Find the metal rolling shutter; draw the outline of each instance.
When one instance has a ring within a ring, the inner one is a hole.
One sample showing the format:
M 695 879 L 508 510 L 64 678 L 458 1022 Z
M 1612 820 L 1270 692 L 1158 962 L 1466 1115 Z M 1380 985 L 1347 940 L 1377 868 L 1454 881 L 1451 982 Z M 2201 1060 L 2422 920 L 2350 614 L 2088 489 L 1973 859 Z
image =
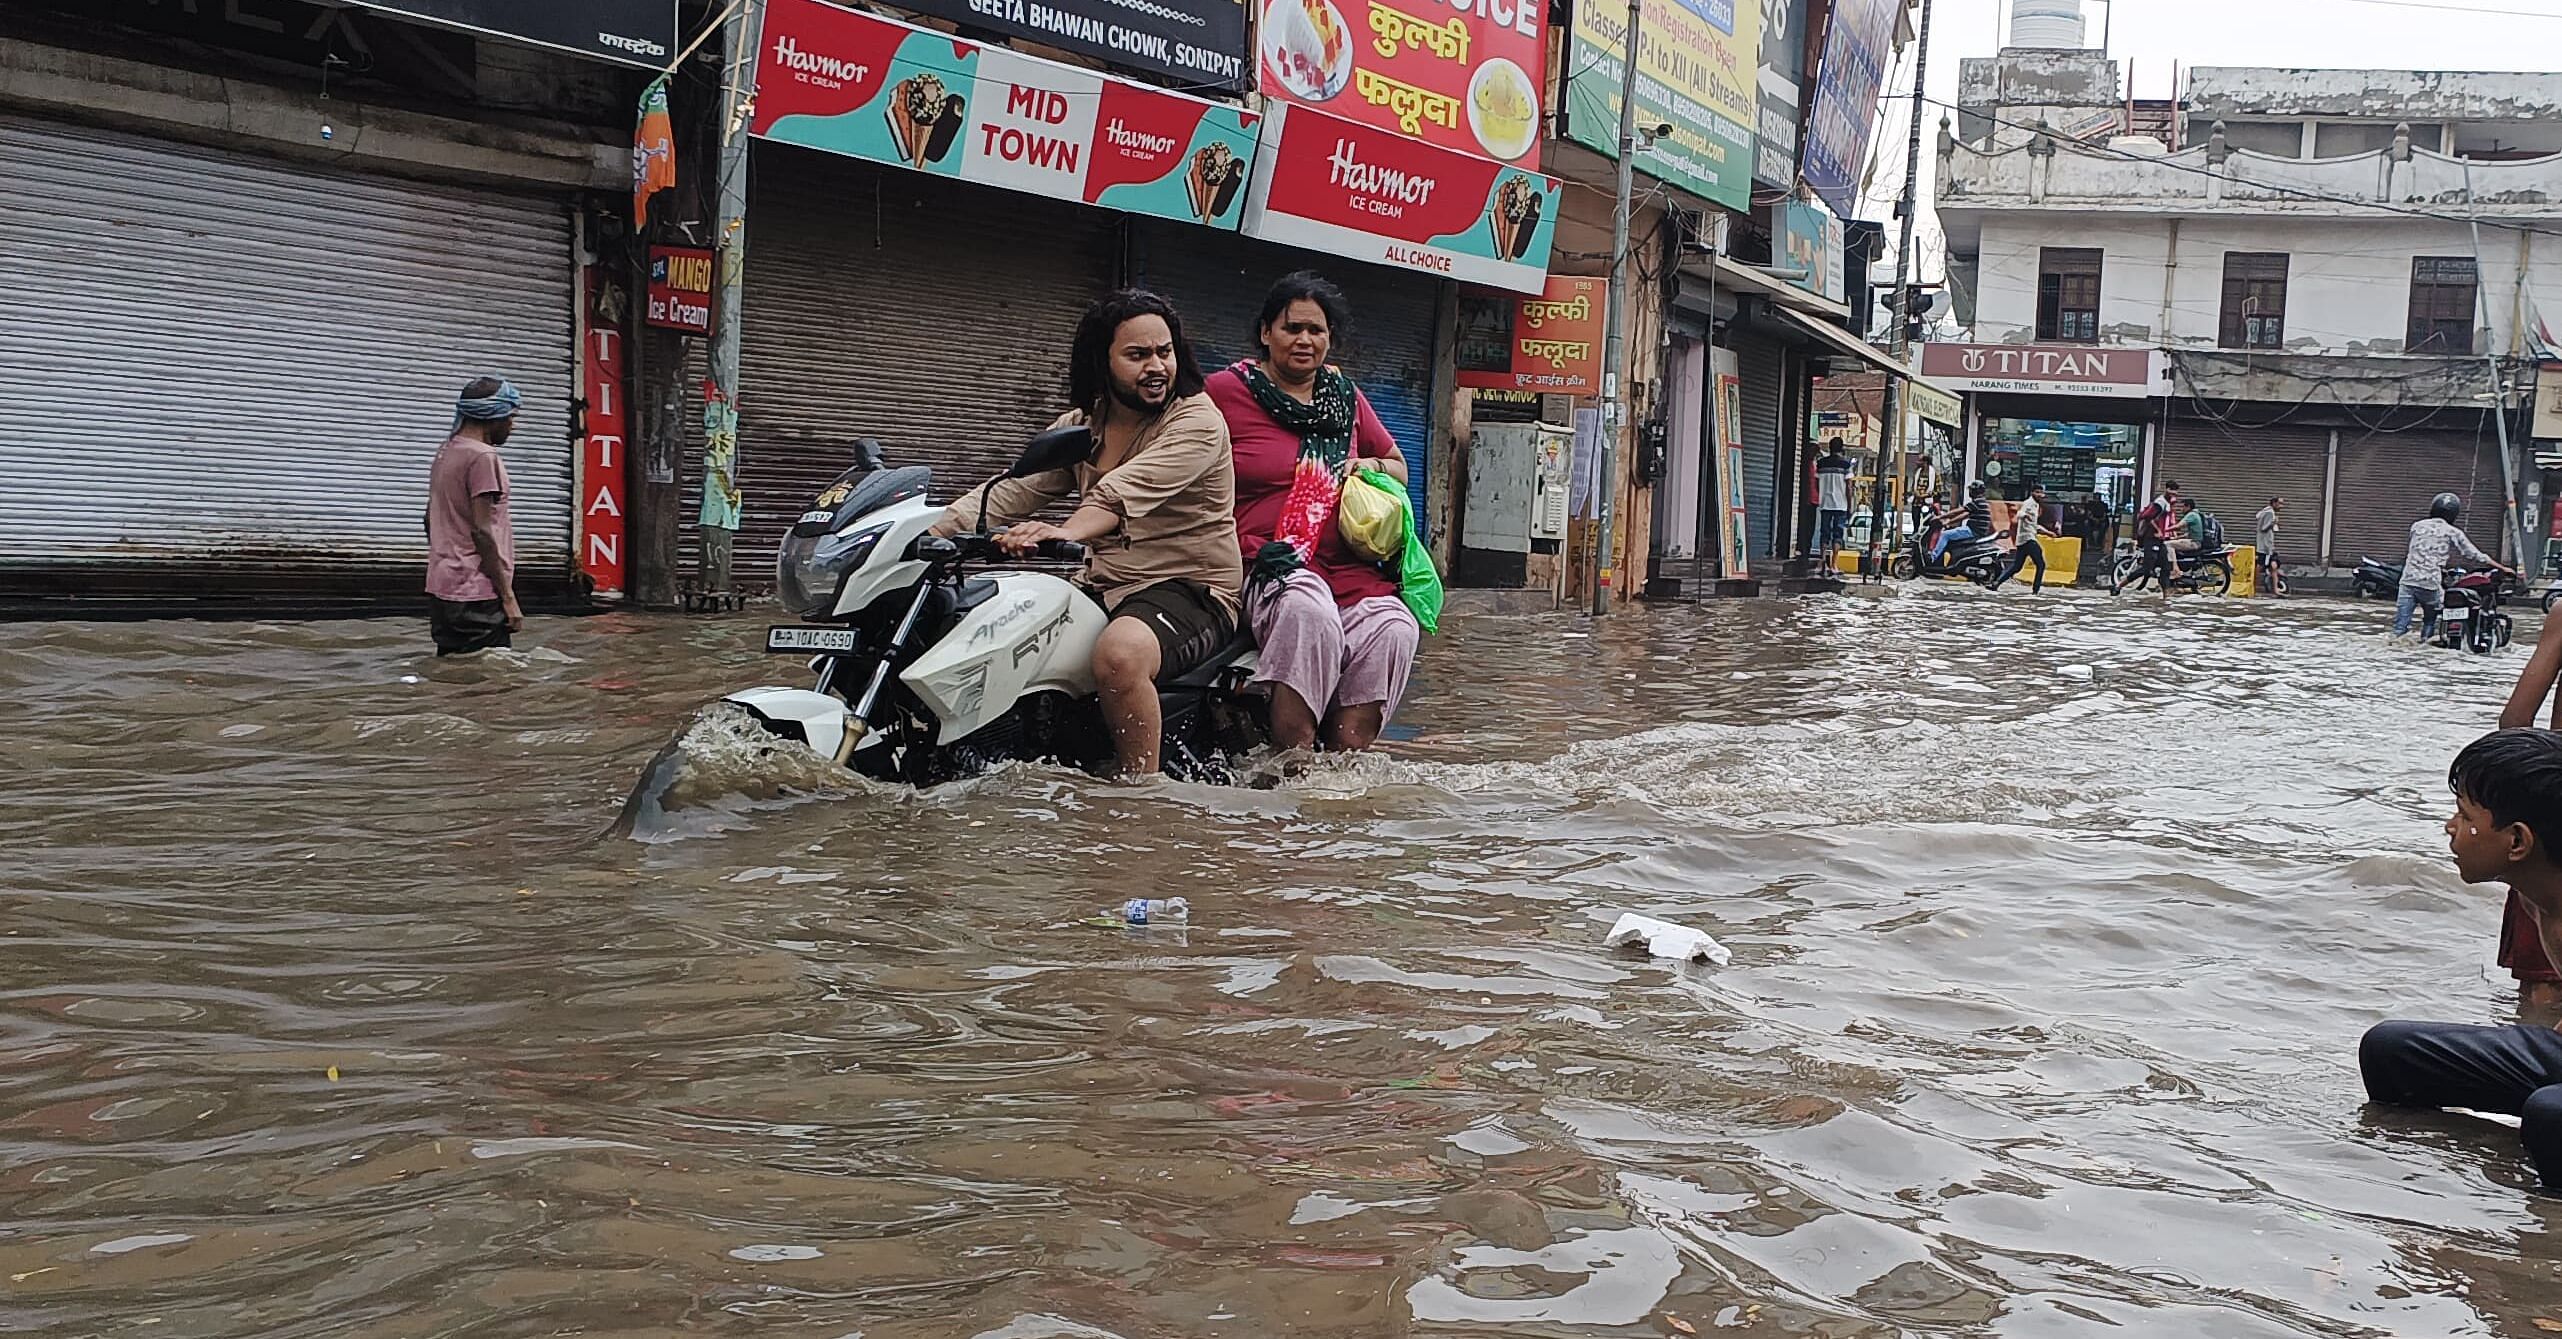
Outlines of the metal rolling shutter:
M 852 443 L 865 436 L 879 439 L 891 465 L 930 464 L 937 497 L 952 497 L 1001 471 L 1029 437 L 1065 410 L 1067 363 L 1076 321 L 1114 278 L 1114 214 L 1015 192 L 905 172 L 795 147 L 757 144 L 744 301 L 738 477 L 744 499 L 742 527 L 733 551 L 733 576 L 744 589 L 769 584 L 778 540 L 811 497 L 852 463 Z M 681 562 L 687 575 L 695 570 L 701 476 L 698 427 L 685 469 Z
M 2425 515 L 2430 500 L 2443 490 L 2467 497 L 2462 529 L 2485 552 L 2498 556 L 2503 484 L 2494 429 L 2484 420 L 2478 431 L 2435 427 L 2406 432 L 2365 435 L 2365 429 L 2342 428 L 2333 557 L 2334 566 L 2351 566 L 2363 555 L 2398 564 L 2408 549 L 2410 525 Z M 2437 424 L 2482 419 L 2481 414 L 2449 411 L 2438 416 Z
M 2233 426 L 2206 419 L 2172 416 L 2158 435 L 2156 479 L 2178 479 L 2185 493 L 2222 521 L 2228 543 L 2253 543 L 2255 516 L 2272 496 L 2283 496 L 2288 503 L 2280 534 L 2280 552 L 2297 566 L 2310 567 L 2318 561 L 2330 429 L 2288 423 L 2265 427 Z
M 416 184 L 95 130 L 0 116 L 0 432 L 0 569 L 144 561 L 220 564 L 260 575 L 422 564 L 428 462 L 450 423 L 456 391 L 476 373 L 504 374 L 523 390 L 526 409 L 504 454 L 514 487 L 511 512 L 521 568 L 567 573 L 571 554 L 573 289 L 571 219 L 562 201 Z
M 1783 357 L 1778 345 L 1754 339 L 1737 345 L 1742 413 L 1746 507 L 1750 558 L 1756 562 L 1768 560 L 1780 551 L 1775 542 L 1777 459 L 1780 433 Z
M 1137 283 L 1165 295 L 1183 313 L 1188 334 L 1205 366 L 1214 369 L 1257 353 L 1254 320 L 1272 281 L 1299 269 L 1315 269 L 1343 288 L 1352 310 L 1351 340 L 1336 351 L 1336 362 L 1355 379 L 1404 454 L 1419 533 L 1424 529 L 1432 416 L 1432 376 L 1436 344 L 1438 281 L 1425 276 L 1323 256 L 1229 233 L 1141 219 Z

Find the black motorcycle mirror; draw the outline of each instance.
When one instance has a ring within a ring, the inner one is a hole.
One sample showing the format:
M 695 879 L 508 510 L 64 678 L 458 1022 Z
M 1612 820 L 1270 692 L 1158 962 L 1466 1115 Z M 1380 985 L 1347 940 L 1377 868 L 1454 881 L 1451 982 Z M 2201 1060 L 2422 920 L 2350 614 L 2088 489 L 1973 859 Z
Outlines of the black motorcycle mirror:
M 1084 425 L 1069 425 L 1049 429 L 1035 436 L 1001 478 L 1006 479 L 1024 478 L 1069 467 L 1088 458 L 1093 449 L 1092 433 Z M 989 493 L 997 479 L 991 479 L 982 488 L 978 508 L 978 534 L 988 534 L 986 511 Z
M 878 439 L 863 437 L 854 444 L 858 465 L 867 471 L 878 471 L 885 468 L 883 449 Z

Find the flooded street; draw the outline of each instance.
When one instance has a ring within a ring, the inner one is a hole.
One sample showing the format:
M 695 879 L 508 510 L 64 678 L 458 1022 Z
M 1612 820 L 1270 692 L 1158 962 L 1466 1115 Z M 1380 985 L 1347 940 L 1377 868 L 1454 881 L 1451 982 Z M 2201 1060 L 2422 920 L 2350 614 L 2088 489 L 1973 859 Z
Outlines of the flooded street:
M 2355 1038 L 2386 1015 L 2504 1021 L 2515 991 L 2490 965 L 2499 897 L 2454 880 L 2441 835 L 2448 756 L 2491 723 L 2523 656 L 2387 650 L 2374 606 L 1950 592 L 1640 611 L 1609 620 L 1462 618 L 1428 644 L 1392 750 L 1269 790 L 1127 785 L 1024 767 L 925 795 L 846 784 L 707 727 L 690 744 L 703 793 L 627 835 L 611 831 L 643 766 L 721 691 L 802 676 L 756 650 L 766 618 L 537 620 L 522 652 L 437 664 L 409 621 L 0 627 L 7 974 L 0 981 L 0 1330 L 58 1335 L 309 1336 L 743 1334 L 873 1338 L 1464 1335 L 2537 1335 L 2562 1314 L 2562 1202 L 2539 1197 L 2513 1132 L 2467 1117 L 2362 1115 Z M 1633 909 L 1712 932 L 1735 952 L 1729 967 L 1677 967 L 1602 950 L 1609 920 Z M 1107 903 L 1188 896 L 1189 932 L 1095 928 Z

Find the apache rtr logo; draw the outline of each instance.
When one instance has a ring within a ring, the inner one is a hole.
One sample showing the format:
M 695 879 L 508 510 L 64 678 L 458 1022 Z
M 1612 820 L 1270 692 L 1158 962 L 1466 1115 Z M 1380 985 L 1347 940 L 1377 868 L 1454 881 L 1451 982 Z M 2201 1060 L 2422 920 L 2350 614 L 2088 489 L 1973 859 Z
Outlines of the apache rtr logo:
M 1055 640 L 1060 632 L 1070 623 L 1073 609 L 1063 609 L 1052 621 L 1033 633 L 1031 637 L 1014 648 L 1011 662 L 1018 667 L 1028 658 L 1038 653 Z

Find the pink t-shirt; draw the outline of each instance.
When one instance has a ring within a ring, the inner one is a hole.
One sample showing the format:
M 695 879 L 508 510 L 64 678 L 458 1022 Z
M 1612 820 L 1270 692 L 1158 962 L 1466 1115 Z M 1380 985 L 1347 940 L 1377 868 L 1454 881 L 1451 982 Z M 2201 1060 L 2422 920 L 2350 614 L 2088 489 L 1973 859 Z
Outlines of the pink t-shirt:
M 1210 375 L 1205 388 L 1228 422 L 1234 451 L 1237 525 L 1243 557 L 1248 567 L 1279 525 L 1297 468 L 1300 440 L 1260 408 L 1238 365 Z M 1369 562 L 1350 549 L 1335 526 L 1326 526 L 1308 566 L 1327 581 L 1340 606 L 1367 598 L 1398 595 L 1398 583 L 1377 563 Z M 1392 458 L 1400 455 L 1397 444 L 1367 400 L 1356 391 L 1356 422 L 1351 455 L 1356 458 Z
M 427 594 L 456 603 L 497 599 L 497 589 L 483 568 L 472 538 L 473 499 L 494 495 L 493 530 L 498 549 L 512 565 L 514 557 L 507 471 L 497 449 L 480 440 L 457 433 L 439 449 L 431 469 L 427 522 L 430 555 L 426 583 Z

